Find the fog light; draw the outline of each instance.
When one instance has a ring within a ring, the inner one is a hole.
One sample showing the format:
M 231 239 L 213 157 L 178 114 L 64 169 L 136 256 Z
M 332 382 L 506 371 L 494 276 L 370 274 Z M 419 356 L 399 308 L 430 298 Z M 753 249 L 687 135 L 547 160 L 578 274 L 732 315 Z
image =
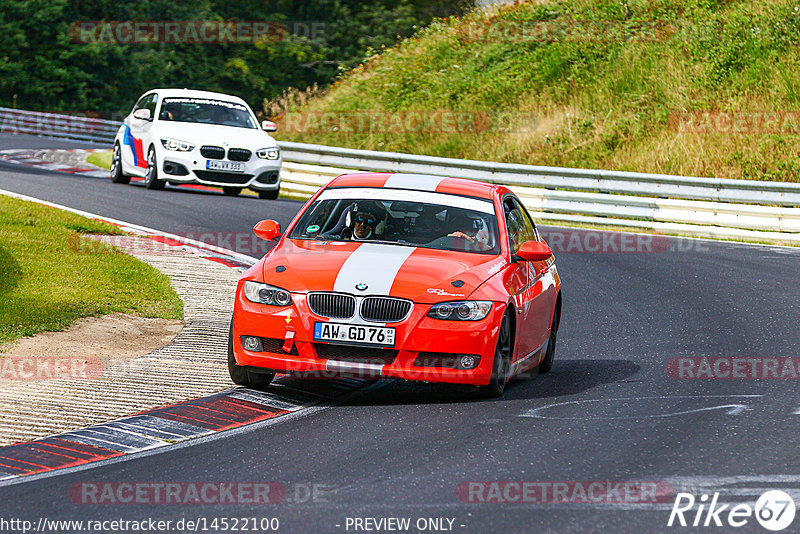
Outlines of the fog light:
M 241 342 L 244 349 L 250 351 L 255 352 L 259 352 L 263 351 L 262 345 L 260 340 L 258 337 L 248 336 L 241 336 Z
M 479 357 L 471 355 L 460 355 L 458 362 L 458 367 L 462 369 L 472 369 L 478 366 L 479 361 Z

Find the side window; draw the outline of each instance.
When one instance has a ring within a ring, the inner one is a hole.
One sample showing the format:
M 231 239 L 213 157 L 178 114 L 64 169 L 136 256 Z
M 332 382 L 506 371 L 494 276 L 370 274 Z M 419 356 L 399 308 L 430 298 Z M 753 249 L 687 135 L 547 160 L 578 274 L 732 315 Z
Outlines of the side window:
M 157 94 L 152 93 L 142 97 L 136 104 L 133 111 L 135 112 L 136 110 L 145 108 L 150 109 L 151 117 L 154 117 L 157 100 Z
M 150 95 L 145 95 L 138 100 L 133 109 L 131 113 L 135 112 L 135 111 L 144 107 L 150 97 Z
M 150 110 L 151 116 L 151 117 L 155 117 L 155 111 L 158 99 L 158 95 L 156 94 L 151 94 L 150 96 L 150 100 L 148 101 L 144 107 Z
M 521 204 L 514 197 L 507 197 L 503 204 L 508 236 L 509 236 L 509 246 L 512 253 L 515 254 L 524 242 L 537 239 L 535 230 L 531 220 Z
M 533 222 L 525 206 L 519 203 L 523 216 L 532 229 L 533 234 L 532 240 L 542 241 L 537 228 Z

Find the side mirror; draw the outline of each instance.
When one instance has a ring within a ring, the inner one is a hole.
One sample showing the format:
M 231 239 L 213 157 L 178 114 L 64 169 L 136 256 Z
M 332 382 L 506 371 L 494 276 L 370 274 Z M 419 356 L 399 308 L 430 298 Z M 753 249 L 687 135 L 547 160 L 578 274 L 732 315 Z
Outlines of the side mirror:
M 151 113 L 150 109 L 146 108 L 141 108 L 136 110 L 133 114 L 134 118 L 142 120 L 151 120 Z
M 263 120 L 261 126 L 262 126 L 262 130 L 268 132 L 273 132 L 277 131 L 277 124 L 273 122 L 268 120 Z
M 542 242 L 536 241 L 525 241 L 515 255 L 525 261 L 544 261 L 552 256 L 552 251 L 548 245 Z
M 265 240 L 272 240 L 281 236 L 281 228 L 279 223 L 273 220 L 263 220 L 254 225 L 253 231 L 256 236 Z

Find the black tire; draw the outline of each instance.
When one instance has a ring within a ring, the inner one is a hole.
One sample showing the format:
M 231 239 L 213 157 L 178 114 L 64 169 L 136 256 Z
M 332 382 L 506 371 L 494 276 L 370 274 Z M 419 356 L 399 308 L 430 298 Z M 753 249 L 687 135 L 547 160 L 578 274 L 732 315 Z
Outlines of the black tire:
M 112 162 L 110 170 L 111 180 L 113 183 L 122 184 L 129 184 L 131 177 L 124 174 L 122 170 L 121 153 L 121 149 L 118 143 L 115 142 L 112 155 Z
M 278 198 L 279 194 L 279 189 L 275 189 L 277 190 L 265 191 L 258 191 L 259 198 L 262 199 L 274 200 Z
M 160 190 L 164 188 L 167 182 L 158 179 L 158 166 L 154 148 L 151 146 L 148 152 L 147 167 L 144 184 L 147 189 L 156 190 Z
M 242 189 L 243 188 L 237 187 L 223 187 L 223 192 L 225 196 L 237 196 L 241 193 Z
M 503 317 L 498 335 L 498 339 L 494 356 L 492 376 L 488 385 L 479 387 L 477 392 L 479 397 L 486 398 L 496 398 L 502 396 L 509 378 L 510 363 L 512 346 L 511 322 L 507 313 Z
M 258 373 L 250 371 L 244 367 L 236 365 L 233 349 L 233 340 L 232 323 L 229 330 L 228 351 L 228 368 L 231 379 L 235 384 L 256 389 L 264 389 L 271 383 L 274 378 L 274 373 Z
M 557 334 L 559 323 L 559 311 L 557 308 L 554 313 L 553 321 L 552 321 L 545 358 L 542 361 L 537 368 L 539 374 L 549 373 L 553 365 L 556 347 Z

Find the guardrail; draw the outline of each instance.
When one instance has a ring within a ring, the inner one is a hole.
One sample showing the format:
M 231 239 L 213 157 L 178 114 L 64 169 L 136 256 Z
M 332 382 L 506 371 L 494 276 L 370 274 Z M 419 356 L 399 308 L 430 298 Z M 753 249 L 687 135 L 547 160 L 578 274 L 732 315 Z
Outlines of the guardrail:
M 0 107 L 0 133 L 8 133 L 25 134 L 101 143 L 112 143 L 121 122 L 80 116 L 27 111 Z
M 762 181 L 688 177 L 669 175 L 511 164 L 352 149 L 296 143 L 281 142 L 284 160 L 301 163 L 358 169 L 368 171 L 414 173 L 467 178 L 518 186 L 628 194 L 728 202 L 763 203 L 794 206 L 800 206 L 800 184 Z
M 426 174 L 474 179 L 507 185 L 518 194 L 533 216 L 543 221 L 597 224 L 702 237 L 751 240 L 800 245 L 800 184 L 775 182 L 691 177 L 612 171 L 520 165 L 362 150 L 287 142 L 282 142 L 284 189 L 297 194 L 311 194 L 336 175 L 346 172 L 363 171 Z
M 543 221 L 556 222 L 587 223 L 705 237 L 752 240 L 800 245 L 800 184 L 792 183 L 706 178 L 613 171 L 550 167 L 465 160 L 287 142 L 279 142 L 283 155 L 282 190 L 306 198 L 335 176 L 347 172 L 367 171 L 427 174 L 475 179 L 507 185 L 518 194 L 533 216 Z M 0 108 L 0 132 L 23 133 L 110 144 L 121 122 Z

